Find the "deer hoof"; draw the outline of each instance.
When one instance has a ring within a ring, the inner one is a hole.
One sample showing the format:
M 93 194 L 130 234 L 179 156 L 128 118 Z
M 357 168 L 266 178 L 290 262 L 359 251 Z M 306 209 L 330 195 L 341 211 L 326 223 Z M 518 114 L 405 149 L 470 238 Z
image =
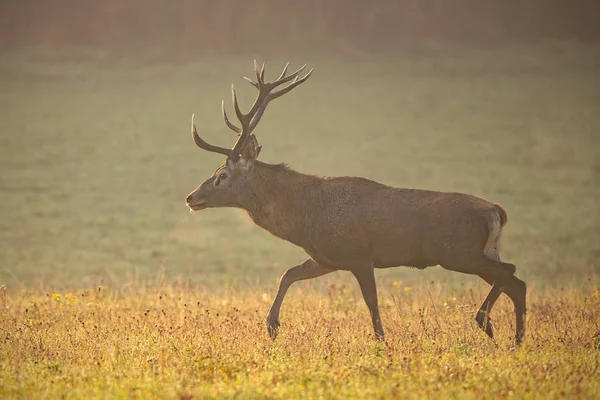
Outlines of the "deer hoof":
M 489 337 L 493 339 L 494 337 L 493 329 L 493 325 L 491 320 L 486 312 L 482 311 L 479 311 L 476 316 L 476 320 L 480 328 L 485 331 L 485 332 Z
M 275 340 L 278 334 L 279 329 L 280 325 L 279 321 L 271 321 L 273 322 L 268 322 L 268 332 L 271 339 Z
M 522 330 L 518 332 L 515 338 L 515 343 L 516 347 L 518 347 L 522 344 L 524 337 L 525 333 L 524 330 Z

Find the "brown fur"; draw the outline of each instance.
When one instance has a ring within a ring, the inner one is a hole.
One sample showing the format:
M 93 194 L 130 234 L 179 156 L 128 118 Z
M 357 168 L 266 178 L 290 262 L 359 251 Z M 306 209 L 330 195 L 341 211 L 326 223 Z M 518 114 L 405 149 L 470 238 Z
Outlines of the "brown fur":
M 252 132 L 270 100 L 277 98 L 307 80 L 312 71 L 302 78 L 297 77 L 304 67 L 286 77 L 287 65 L 277 82 L 264 82 L 264 65 L 260 71 L 255 61 L 256 82 L 250 81 L 259 92 L 254 104 L 246 115 L 241 112 L 233 91 L 233 104 L 242 128 L 231 124 L 223 107 L 224 122 L 240 136 L 232 150 L 208 144 L 198 135 L 192 117 L 192 133 L 195 143 L 202 149 L 226 155 L 228 160 L 186 198 L 188 206 L 195 210 L 213 207 L 236 207 L 245 209 L 254 222 L 274 235 L 303 248 L 311 258 L 288 270 L 282 277 L 276 298 L 267 317 L 269 334 L 275 339 L 279 326 L 279 310 L 289 286 L 296 281 L 313 278 L 338 270 L 348 270 L 355 275 L 371 315 L 375 335 L 381 339 L 385 335 L 380 319 L 374 269 L 398 266 L 410 266 L 422 269 L 438 264 L 447 269 L 479 276 L 493 286 L 476 315 L 477 324 L 492 338 L 494 334 L 488 314 L 501 293 L 506 293 L 514 303 L 516 316 L 516 343 L 520 343 L 524 334 L 526 284 L 513 275 L 516 269 L 514 265 L 500 261 L 499 246 L 502 227 L 507 223 L 507 214 L 501 206 L 473 195 L 391 187 L 361 177 L 319 177 L 296 172 L 284 165 L 271 165 L 257 161 L 261 148 Z M 272 90 L 290 81 L 289 85 L 277 91 Z
M 323 178 L 299 173 L 287 168 L 255 162 L 252 173 L 253 184 L 247 191 L 239 193 L 239 207 L 245 209 L 256 224 L 268 231 L 305 249 L 312 258 L 321 263 L 337 269 L 350 269 L 356 264 L 384 268 L 402 265 L 422 268 L 434 265 L 453 265 L 464 268 L 472 267 L 472 259 L 483 251 L 488 235 L 487 216 L 497 211 L 496 205 L 477 197 L 465 194 L 394 188 L 364 178 L 350 177 Z
M 507 222 L 507 214 L 503 207 L 501 205 L 496 203 L 495 205 L 499 214 L 501 222 L 501 226 L 504 226 Z
M 512 264 L 501 262 L 498 255 L 501 230 L 507 219 L 505 210 L 499 205 L 469 194 L 430 191 L 426 190 L 395 188 L 360 177 L 319 177 L 294 171 L 283 164 L 273 165 L 254 160 L 242 160 L 235 162 L 228 161 L 188 197 L 188 203 L 194 204 L 197 198 L 204 198 L 208 207 L 232 206 L 244 209 L 256 224 L 276 236 L 302 247 L 310 257 L 310 264 L 298 266 L 297 277 L 288 279 L 290 284 L 295 280 L 306 279 L 336 270 L 350 270 L 361 280 L 360 276 L 375 268 L 410 266 L 422 269 L 436 265 L 460 272 L 478 275 L 491 284 L 496 284 L 498 295 L 509 285 L 518 311 L 518 325 L 517 342 L 522 338 L 524 314 L 524 283 L 513 276 L 516 267 Z M 482 307 L 477 320 L 488 335 L 493 336 L 489 317 L 481 317 Z M 275 337 L 281 300 L 274 307 L 277 317 L 270 317 L 269 330 Z M 371 309 L 377 336 L 383 336 L 377 310 Z M 224 171 L 228 174 L 228 184 L 215 187 L 215 182 Z M 495 301 L 492 291 L 490 299 L 485 305 L 489 310 Z M 376 298 L 376 292 L 366 289 L 365 297 Z

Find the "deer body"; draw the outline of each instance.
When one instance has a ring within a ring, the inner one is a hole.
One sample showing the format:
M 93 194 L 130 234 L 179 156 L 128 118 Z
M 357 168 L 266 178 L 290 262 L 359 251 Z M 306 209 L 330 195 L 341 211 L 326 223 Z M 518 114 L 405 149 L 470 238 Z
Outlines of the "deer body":
M 187 204 L 193 211 L 214 207 L 235 207 L 244 209 L 256 224 L 276 236 L 303 248 L 311 258 L 289 270 L 282 276 L 277 295 L 267 317 L 269 335 L 276 338 L 279 328 L 279 310 L 289 286 L 296 281 L 321 276 L 337 270 L 349 270 L 356 277 L 371 315 L 376 336 L 383 339 L 384 333 L 379 314 L 374 268 L 410 266 L 422 269 L 437 264 L 447 269 L 479 276 L 493 286 L 476 315 L 477 324 L 492 338 L 493 332 L 489 312 L 500 295 L 505 292 L 514 303 L 516 316 L 516 343 L 521 343 L 524 333 L 526 289 L 525 283 L 514 276 L 516 266 L 499 260 L 499 243 L 502 228 L 508 219 L 502 206 L 472 195 L 392 187 L 359 177 L 319 177 L 296 172 L 283 165 L 271 165 L 256 160 L 261 149 L 252 131 L 260 119 L 269 101 L 284 94 L 307 79 L 310 73 L 301 79 L 296 78 L 304 67 L 289 76 L 285 76 L 287 67 L 275 83 L 264 83 L 264 63 L 261 71 L 255 66 L 257 82 L 249 81 L 259 89 L 259 94 L 249 113 L 242 115 L 233 91 L 234 108 L 243 128 L 238 128 L 229 121 L 223 107 L 223 114 L 226 124 L 241 136 L 232 150 L 210 145 L 199 137 L 193 124 L 192 134 L 197 145 L 203 149 L 227 155 L 227 161 L 187 197 Z M 292 83 L 276 92 L 272 90 L 292 79 Z
M 354 177 L 332 177 L 322 178 L 293 171 L 284 166 L 254 163 L 255 175 L 250 175 L 253 183 L 248 193 L 241 194 L 239 207 L 245 210 L 256 224 L 276 236 L 303 248 L 315 260 L 336 269 L 350 270 L 357 258 L 362 261 L 367 260 L 375 269 L 402 266 L 423 268 L 440 264 L 450 265 L 463 264 L 474 256 L 479 256 L 489 237 L 489 215 L 499 214 L 499 206 L 477 197 L 460 193 L 447 193 L 423 190 L 394 188 L 364 178 Z

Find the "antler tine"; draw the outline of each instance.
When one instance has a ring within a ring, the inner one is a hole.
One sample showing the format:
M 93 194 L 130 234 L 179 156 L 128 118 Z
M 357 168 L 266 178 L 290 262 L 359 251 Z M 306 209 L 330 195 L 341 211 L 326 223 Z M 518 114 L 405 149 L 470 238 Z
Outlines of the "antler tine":
M 293 79 L 296 79 L 299 74 L 306 68 L 306 64 L 301 67 L 296 71 L 288 76 L 284 76 L 288 68 L 289 62 L 285 66 L 279 79 L 274 82 L 264 82 L 264 72 L 266 63 L 263 63 L 260 73 L 258 69 L 255 61 L 255 70 L 258 82 L 254 82 L 248 78 L 246 78 L 249 82 L 259 90 L 259 93 L 256 100 L 247 115 L 253 120 L 258 110 L 264 103 L 269 101 L 270 92 L 277 87 Z M 288 92 L 292 88 L 277 96 L 278 97 L 283 94 Z
M 279 79 L 275 82 L 273 84 L 274 88 L 275 87 L 290 81 L 294 79 L 306 68 L 307 64 L 305 64 L 296 71 L 289 75 Z M 287 68 L 287 65 L 284 71 L 284 73 Z
M 258 67 L 257 60 L 255 59 L 253 60 L 254 66 L 254 70 L 256 78 L 257 76 L 257 81 L 260 81 L 259 76 L 260 76 Z
M 310 77 L 314 70 L 313 67 L 306 75 L 300 79 L 297 78 L 297 73 L 292 83 L 276 92 L 272 92 L 269 94 L 267 96 L 260 106 L 250 123 L 249 130 L 250 134 L 257 125 L 261 118 L 267 106 L 270 101 L 279 97 L 287 93 L 297 86 L 306 81 Z M 301 72 L 303 68 L 296 72 Z
M 235 112 L 237 117 L 241 123 L 242 125 L 242 129 L 243 131 L 244 124 L 248 116 L 249 115 L 244 115 L 241 111 L 238 104 L 236 92 L 233 84 L 231 88 L 232 92 L 232 100 Z
M 259 89 L 259 84 L 255 82 L 251 79 L 247 77 L 244 76 L 243 79 L 245 79 L 247 81 L 253 86 L 258 89 Z
M 254 61 L 254 69 L 257 81 L 257 82 L 262 83 L 264 83 L 264 76 L 266 63 L 264 62 L 263 62 L 261 67 L 260 70 L 259 70 L 256 58 Z
M 222 154 L 228 156 L 226 157 L 231 157 L 232 153 L 232 150 L 212 145 L 201 139 L 197 132 L 194 122 L 194 114 L 192 114 L 191 128 L 193 139 L 197 146 L 205 150 Z
M 314 68 L 313 68 L 303 77 L 299 79 L 298 79 L 297 75 L 294 79 L 289 85 L 281 89 L 276 92 L 272 92 L 268 97 L 269 101 L 279 97 L 287 93 L 300 84 L 304 82 L 310 77 L 314 70 Z
M 283 69 L 283 70 L 277 80 L 279 81 L 280 80 L 284 77 L 285 77 L 285 75 L 289 66 L 289 62 L 287 62 L 284 68 Z
M 306 64 L 293 73 L 288 76 L 285 76 L 289 65 L 289 61 L 285 66 L 283 70 L 280 75 L 275 82 L 269 83 L 264 83 L 264 74 L 266 63 L 263 63 L 261 70 L 259 72 L 255 59 L 255 73 L 257 77 L 257 82 L 255 82 L 251 79 L 247 77 L 242 77 L 247 81 L 256 88 L 260 90 L 260 84 L 271 86 L 271 90 L 272 89 L 282 84 L 294 79 L 306 68 Z
M 223 99 L 222 102 L 222 115 L 226 124 L 230 129 L 239 134 L 242 132 L 241 128 L 238 127 L 231 123 L 228 118 L 225 108 L 225 103 Z
M 263 62 L 261 68 L 260 72 L 259 81 L 262 83 L 264 83 L 264 76 L 265 72 L 266 62 Z
M 266 63 L 263 63 L 259 71 L 257 60 L 254 60 L 254 70 L 256 77 L 256 82 L 249 78 L 243 77 L 258 90 L 258 95 L 254 103 L 247 114 L 243 114 L 240 109 L 234 87 L 232 84 L 232 100 L 234 109 L 237 117 L 241 124 L 241 129 L 234 126 L 227 118 L 226 113 L 223 107 L 223 113 L 225 121 L 229 128 L 241 134 L 238 139 L 232 150 L 232 157 L 237 158 L 242 152 L 246 144 L 251 133 L 256 127 L 265 111 L 267 105 L 270 101 L 287 93 L 300 84 L 307 80 L 313 72 L 313 70 L 300 79 L 297 77 L 306 69 L 306 64 L 291 74 L 286 76 L 289 63 L 286 64 L 278 79 L 273 82 L 265 82 L 264 77 L 265 73 Z M 278 91 L 273 92 L 274 89 L 292 80 L 292 82 Z

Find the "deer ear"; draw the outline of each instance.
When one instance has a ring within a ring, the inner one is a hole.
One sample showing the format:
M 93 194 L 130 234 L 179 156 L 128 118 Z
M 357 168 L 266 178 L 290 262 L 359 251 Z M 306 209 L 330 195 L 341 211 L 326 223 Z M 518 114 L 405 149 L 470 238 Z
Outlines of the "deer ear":
M 237 164 L 240 169 L 245 172 L 249 170 L 251 166 L 254 159 L 249 159 L 244 157 L 244 155 L 237 160 Z
M 262 146 L 258 144 L 257 137 L 253 134 L 249 135 L 249 139 L 242 152 L 241 157 L 249 160 L 253 160 L 257 159 L 257 158 L 260 153 Z

